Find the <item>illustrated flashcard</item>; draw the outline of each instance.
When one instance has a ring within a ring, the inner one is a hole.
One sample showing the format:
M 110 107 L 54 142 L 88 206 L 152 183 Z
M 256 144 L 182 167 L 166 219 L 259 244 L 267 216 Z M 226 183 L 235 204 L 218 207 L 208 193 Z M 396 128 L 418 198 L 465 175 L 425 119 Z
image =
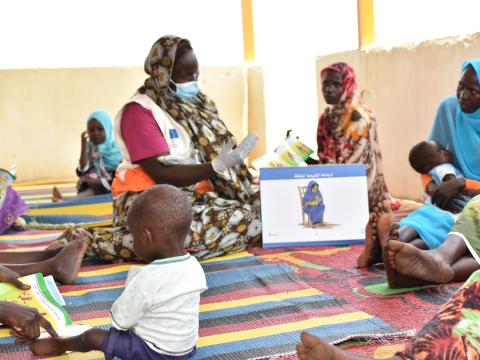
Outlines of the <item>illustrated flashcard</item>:
M 263 247 L 267 248 L 285 246 L 300 246 L 339 245 L 357 243 L 363 243 L 365 239 L 365 227 L 368 221 L 368 196 L 365 164 L 350 164 L 348 165 L 330 165 L 303 167 L 260 168 L 260 185 Z

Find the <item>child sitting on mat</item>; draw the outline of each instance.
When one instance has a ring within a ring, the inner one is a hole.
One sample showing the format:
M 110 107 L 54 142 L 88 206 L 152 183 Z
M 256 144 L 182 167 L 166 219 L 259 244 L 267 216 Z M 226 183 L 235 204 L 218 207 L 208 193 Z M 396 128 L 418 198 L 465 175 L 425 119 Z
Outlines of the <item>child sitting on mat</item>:
M 23 200 L 11 186 L 11 184 L 16 180 L 15 167 L 14 167 L 9 171 L 4 169 L 0 169 L 0 235 L 11 228 L 23 228 L 25 225 L 25 220 L 20 216 L 28 211 L 28 207 Z
M 122 158 L 122 154 L 114 139 L 112 119 L 109 114 L 102 110 L 97 110 L 91 114 L 87 119 L 87 130 L 81 134 L 81 153 L 79 163 L 76 172 L 79 179 L 77 185 L 77 196 L 90 196 L 110 193 L 115 171 L 119 164 Z M 52 191 L 52 202 L 63 201 L 63 196 L 58 188 L 54 187 Z
M 86 352 L 92 350 L 102 350 L 108 360 L 116 356 L 124 360 L 133 359 L 187 359 L 195 354 L 195 345 L 198 339 L 200 294 L 206 289 L 206 280 L 203 270 L 197 260 L 189 254 L 185 254 L 184 241 L 189 231 L 192 218 L 192 209 L 189 201 L 182 191 L 172 185 L 157 185 L 141 194 L 134 202 L 128 214 L 128 225 L 133 237 L 133 247 L 136 255 L 150 263 L 145 266 L 134 266 L 129 271 L 124 291 L 114 303 L 110 311 L 113 326 L 109 331 L 93 328 L 77 336 L 68 338 L 49 338 L 36 340 L 30 343 L 32 352 L 37 355 L 52 355 L 72 351 Z
M 414 146 L 409 153 L 409 160 L 410 164 L 414 170 L 421 174 L 429 174 L 432 178 L 436 185 L 440 185 L 445 182 L 461 177 L 463 178 L 463 174 L 452 164 L 453 160 L 452 154 L 434 141 L 422 141 Z M 477 194 L 471 190 L 467 193 L 458 195 L 451 202 L 449 208 L 452 212 L 459 213 L 470 199 Z

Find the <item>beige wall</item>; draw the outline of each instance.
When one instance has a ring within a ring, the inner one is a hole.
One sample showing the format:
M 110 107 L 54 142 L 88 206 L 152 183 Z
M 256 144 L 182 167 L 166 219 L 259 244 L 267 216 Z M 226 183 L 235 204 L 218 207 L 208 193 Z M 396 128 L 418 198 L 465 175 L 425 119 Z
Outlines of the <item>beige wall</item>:
M 256 65 L 247 66 L 248 72 L 248 131 L 256 131 L 260 138 L 250 157 L 252 160 L 266 152 L 266 140 L 267 132 L 266 132 L 264 86 L 264 76 L 263 67 Z
M 343 61 L 352 65 L 358 74 L 359 89 L 365 90 L 365 101 L 373 110 L 377 118 L 384 162 L 384 169 L 388 185 L 392 195 L 420 200 L 421 187 L 419 177 L 409 166 L 407 157 L 411 147 L 428 136 L 437 106 L 444 97 L 455 92 L 461 65 L 464 60 L 480 56 L 480 32 L 465 38 L 450 38 L 434 41 L 427 41 L 414 46 L 397 47 L 392 49 L 372 49 L 364 51 L 352 51 L 317 58 L 317 79 L 322 68 L 332 62 Z M 326 106 L 321 93 L 320 80 L 317 84 L 319 103 L 319 112 Z
M 28 180 L 75 176 L 74 170 L 78 161 L 80 149 L 80 134 L 85 128 L 85 119 L 94 109 L 101 108 L 107 110 L 113 117 L 123 104 L 143 82 L 146 76 L 141 68 L 123 68 L 38 69 L 0 70 L 0 167 L 8 167 L 12 164 L 17 164 L 18 180 Z M 236 136 L 241 139 L 248 130 L 248 107 L 247 68 L 240 66 L 206 66 L 201 68 L 201 88 L 217 102 L 221 117 Z

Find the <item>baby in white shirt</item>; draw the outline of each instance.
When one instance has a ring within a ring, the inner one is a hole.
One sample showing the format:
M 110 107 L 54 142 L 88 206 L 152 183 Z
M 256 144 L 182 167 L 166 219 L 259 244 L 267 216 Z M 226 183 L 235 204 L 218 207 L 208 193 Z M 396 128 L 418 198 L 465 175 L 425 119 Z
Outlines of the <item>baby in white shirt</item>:
M 446 149 L 433 141 L 422 141 L 414 146 L 410 151 L 409 156 L 409 162 L 413 169 L 419 173 L 424 174 L 429 174 L 432 178 L 436 185 L 440 186 L 444 183 L 455 179 L 464 177 L 462 173 L 452 164 L 453 160 L 452 154 Z M 471 195 L 465 192 L 458 195 L 451 200 L 448 209 L 454 213 L 459 213 L 471 199 Z
M 31 343 L 32 352 L 37 355 L 55 355 L 70 351 L 86 352 L 92 350 L 102 350 L 106 359 L 120 358 L 124 360 L 139 359 L 183 360 L 193 356 L 198 337 L 200 294 L 207 288 L 204 272 L 197 260 L 189 254 L 185 254 L 184 241 L 190 228 L 192 213 L 190 202 L 182 191 L 172 185 L 158 185 L 141 194 L 134 202 L 128 213 L 128 224 L 133 237 L 133 246 L 136 256 L 150 263 L 145 266 L 135 266 L 130 269 L 124 291 L 111 307 L 112 328 L 108 331 L 93 328 L 78 336 L 67 338 L 51 338 L 36 340 Z

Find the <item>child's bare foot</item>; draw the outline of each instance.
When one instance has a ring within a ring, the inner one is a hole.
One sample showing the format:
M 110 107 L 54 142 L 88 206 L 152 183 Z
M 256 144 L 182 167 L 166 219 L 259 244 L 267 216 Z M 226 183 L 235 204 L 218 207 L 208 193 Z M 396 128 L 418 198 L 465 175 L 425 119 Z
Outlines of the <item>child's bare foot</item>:
M 383 254 L 386 272 L 389 285 L 392 288 L 406 287 L 410 286 L 421 285 L 428 283 L 447 283 L 453 280 L 454 274 L 453 269 L 439 256 L 435 255 L 434 251 L 421 250 L 410 244 L 391 239 L 387 239 Z M 395 229 L 392 225 L 392 235 L 395 235 Z
M 60 252 L 55 257 L 51 259 L 53 264 L 52 273 L 55 280 L 63 284 L 73 284 L 77 277 L 85 253 L 87 248 L 87 241 L 83 239 L 76 239 L 66 244 Z
M 30 343 L 30 348 L 33 354 L 38 356 L 47 355 L 59 355 L 65 353 L 66 351 L 64 348 L 62 339 L 57 337 L 53 338 L 36 339 Z
M 297 345 L 296 349 L 298 357 L 302 360 L 353 360 L 368 359 L 345 351 L 338 348 L 328 343 L 321 340 L 317 337 L 306 332 L 302 332 L 301 337 L 301 344 Z
M 365 231 L 366 237 L 365 247 L 357 260 L 357 264 L 359 268 L 367 267 L 377 262 L 382 262 L 382 250 L 386 235 L 390 226 L 390 224 L 394 222 L 394 216 L 391 210 L 390 203 L 385 200 L 385 201 L 378 203 L 373 209 L 371 214 Z
M 52 202 L 59 202 L 64 200 L 63 197 L 63 196 L 60 191 L 55 185 L 52 190 Z

